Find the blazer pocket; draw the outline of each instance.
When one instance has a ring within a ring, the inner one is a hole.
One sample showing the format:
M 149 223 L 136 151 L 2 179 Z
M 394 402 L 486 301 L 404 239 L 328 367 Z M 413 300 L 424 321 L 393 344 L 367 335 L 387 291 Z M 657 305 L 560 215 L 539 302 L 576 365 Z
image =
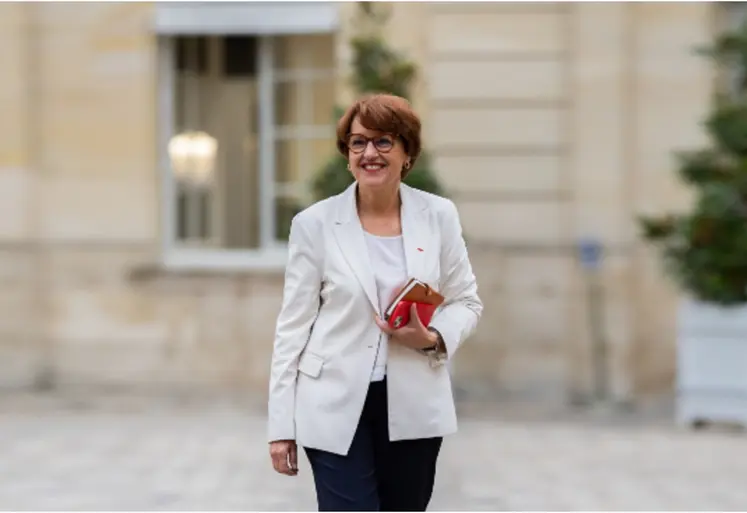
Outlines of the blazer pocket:
M 303 354 L 300 360 L 298 368 L 298 371 L 312 378 L 318 378 L 324 365 L 324 360 L 320 357 L 313 353 L 307 353 L 309 352 Z

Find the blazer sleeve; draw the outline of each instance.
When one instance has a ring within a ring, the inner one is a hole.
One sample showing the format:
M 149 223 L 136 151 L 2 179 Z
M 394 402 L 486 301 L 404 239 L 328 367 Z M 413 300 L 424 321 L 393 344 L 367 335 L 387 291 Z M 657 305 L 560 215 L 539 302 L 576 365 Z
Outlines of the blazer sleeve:
M 441 250 L 441 272 L 442 280 L 440 293 L 446 298 L 429 325 L 436 329 L 442 335 L 447 351 L 447 358 L 452 358 L 463 341 L 473 333 L 481 316 L 483 305 L 478 295 L 476 278 L 472 269 L 462 232 L 462 228 L 458 212 L 453 202 L 448 200 L 448 206 L 441 214 L 442 245 Z
M 268 408 L 268 441 L 295 440 L 295 392 L 299 357 L 309 338 L 311 330 L 319 311 L 322 274 L 320 258 L 317 254 L 318 244 L 315 244 L 306 219 L 302 223 L 296 215 L 291 224 L 288 246 L 288 259 L 285 274 L 282 305 L 277 319 L 270 373 Z

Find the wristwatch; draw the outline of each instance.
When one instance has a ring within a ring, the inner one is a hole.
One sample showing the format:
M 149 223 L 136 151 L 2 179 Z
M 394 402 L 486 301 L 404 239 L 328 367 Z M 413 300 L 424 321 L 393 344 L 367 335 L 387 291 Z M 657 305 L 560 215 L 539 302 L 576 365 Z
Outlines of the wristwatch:
M 426 355 L 434 355 L 442 352 L 445 347 L 443 339 L 440 333 L 435 328 L 427 327 L 428 331 L 435 333 L 437 336 L 437 342 L 431 347 L 425 348 L 420 351 Z

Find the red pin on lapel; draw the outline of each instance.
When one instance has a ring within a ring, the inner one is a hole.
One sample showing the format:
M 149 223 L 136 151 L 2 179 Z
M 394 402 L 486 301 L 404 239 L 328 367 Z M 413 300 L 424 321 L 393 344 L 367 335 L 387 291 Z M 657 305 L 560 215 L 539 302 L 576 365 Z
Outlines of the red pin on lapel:
M 418 247 L 417 250 L 421 252 L 425 251 L 421 248 L 419 247 Z

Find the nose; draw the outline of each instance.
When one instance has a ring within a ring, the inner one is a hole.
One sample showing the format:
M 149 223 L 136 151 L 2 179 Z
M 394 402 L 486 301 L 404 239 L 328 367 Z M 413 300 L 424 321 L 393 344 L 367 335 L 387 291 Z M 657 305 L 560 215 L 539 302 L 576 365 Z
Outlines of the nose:
M 379 153 L 377 149 L 375 148 L 374 143 L 373 141 L 368 141 L 364 150 L 363 154 L 364 158 L 374 158 L 378 157 Z

